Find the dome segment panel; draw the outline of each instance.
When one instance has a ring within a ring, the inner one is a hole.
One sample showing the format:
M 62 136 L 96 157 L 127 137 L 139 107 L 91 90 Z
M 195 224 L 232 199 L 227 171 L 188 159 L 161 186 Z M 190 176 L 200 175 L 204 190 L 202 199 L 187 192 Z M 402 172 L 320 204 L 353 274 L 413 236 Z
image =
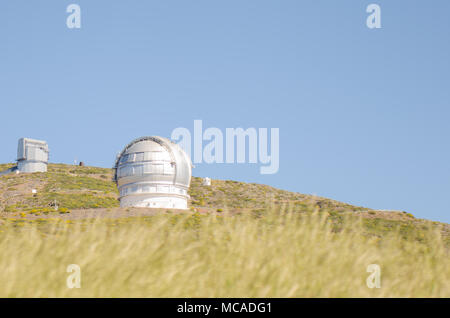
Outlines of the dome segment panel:
M 188 187 L 190 186 L 190 182 L 192 175 L 192 165 L 191 161 L 189 157 L 180 146 L 174 143 L 168 139 L 160 137 L 170 148 L 170 151 L 176 164 L 175 166 L 176 170 L 174 183 L 178 185 Z

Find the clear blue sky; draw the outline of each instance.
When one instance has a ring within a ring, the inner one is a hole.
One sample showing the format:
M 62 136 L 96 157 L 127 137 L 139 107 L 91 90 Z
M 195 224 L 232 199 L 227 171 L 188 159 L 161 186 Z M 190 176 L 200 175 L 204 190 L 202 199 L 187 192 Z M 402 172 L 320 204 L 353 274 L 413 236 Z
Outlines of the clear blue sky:
M 15 0 L 0 2 L 0 103 L 1 109 L 0 136 L 0 162 L 14 162 L 18 137 L 28 137 L 47 140 L 50 146 L 52 162 L 72 163 L 75 158 L 95 166 L 112 167 L 116 154 L 131 140 L 142 135 L 170 136 L 173 129 L 180 126 L 192 129 L 194 119 L 202 119 L 205 127 L 280 127 L 280 171 L 274 175 L 259 175 L 259 165 L 197 165 L 193 175 L 268 184 L 284 189 L 322 196 L 370 208 L 406 210 L 421 218 L 450 222 L 450 148 L 450 0 L 353 1 L 245 0 L 199 1 L 116 1 L 58 0 L 24 1 Z M 366 27 L 366 6 L 377 2 L 382 8 L 382 29 L 371 30 Z M 66 7 L 72 3 L 81 5 L 82 29 L 72 31 L 66 27 Z

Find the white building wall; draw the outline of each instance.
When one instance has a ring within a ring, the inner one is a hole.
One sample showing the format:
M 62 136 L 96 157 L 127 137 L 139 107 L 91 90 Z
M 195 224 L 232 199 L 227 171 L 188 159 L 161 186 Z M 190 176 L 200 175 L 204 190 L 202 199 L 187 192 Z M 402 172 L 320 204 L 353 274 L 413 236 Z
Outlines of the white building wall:
M 187 203 L 187 199 L 178 197 L 168 196 L 149 196 L 141 195 L 143 196 L 136 195 L 132 196 L 125 196 L 120 199 L 120 207 L 137 207 L 160 208 L 187 209 L 188 207 Z
M 47 164 L 42 162 L 23 161 L 19 161 L 18 164 L 18 170 L 23 173 L 46 172 L 47 172 Z
M 202 185 L 205 186 L 211 186 L 211 179 L 208 177 L 207 177 L 203 179 Z

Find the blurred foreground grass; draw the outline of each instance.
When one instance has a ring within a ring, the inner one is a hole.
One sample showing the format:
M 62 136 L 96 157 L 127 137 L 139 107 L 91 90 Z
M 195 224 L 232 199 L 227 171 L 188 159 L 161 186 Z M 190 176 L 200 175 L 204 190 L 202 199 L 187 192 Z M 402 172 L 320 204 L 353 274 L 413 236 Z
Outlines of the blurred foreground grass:
M 338 228 L 328 213 L 293 213 L 279 210 L 255 214 L 229 215 L 225 213 L 209 214 L 188 213 L 182 214 L 169 213 L 146 217 L 66 221 L 59 219 L 13 222 L 7 220 L 0 224 L 0 297 L 450 297 L 450 266 L 448 250 L 437 229 L 422 230 L 423 240 L 404 239 L 399 228 L 377 236 L 368 232 L 363 220 L 355 217 L 344 220 Z M 67 268 L 71 263 L 81 266 L 81 289 L 69 289 L 66 284 Z M 378 264 L 381 268 L 381 288 L 369 289 L 366 284 L 369 264 Z

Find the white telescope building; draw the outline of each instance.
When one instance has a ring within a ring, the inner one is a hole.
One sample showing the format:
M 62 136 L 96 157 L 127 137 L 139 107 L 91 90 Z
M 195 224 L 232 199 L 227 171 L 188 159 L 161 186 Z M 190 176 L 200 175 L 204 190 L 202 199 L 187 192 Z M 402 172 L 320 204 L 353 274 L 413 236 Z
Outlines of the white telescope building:
M 142 207 L 186 209 L 189 197 L 188 192 L 190 184 L 192 169 L 192 164 L 188 155 L 183 151 L 181 147 L 168 139 L 156 136 L 150 137 L 142 137 L 130 142 L 117 157 L 115 165 L 115 180 L 117 184 L 120 195 L 120 207 Z
M 44 141 L 37 140 L 26 138 L 21 138 L 18 143 L 17 160 L 17 171 L 26 173 L 41 172 L 46 172 L 47 170 L 49 155 L 49 149 L 47 143 Z

